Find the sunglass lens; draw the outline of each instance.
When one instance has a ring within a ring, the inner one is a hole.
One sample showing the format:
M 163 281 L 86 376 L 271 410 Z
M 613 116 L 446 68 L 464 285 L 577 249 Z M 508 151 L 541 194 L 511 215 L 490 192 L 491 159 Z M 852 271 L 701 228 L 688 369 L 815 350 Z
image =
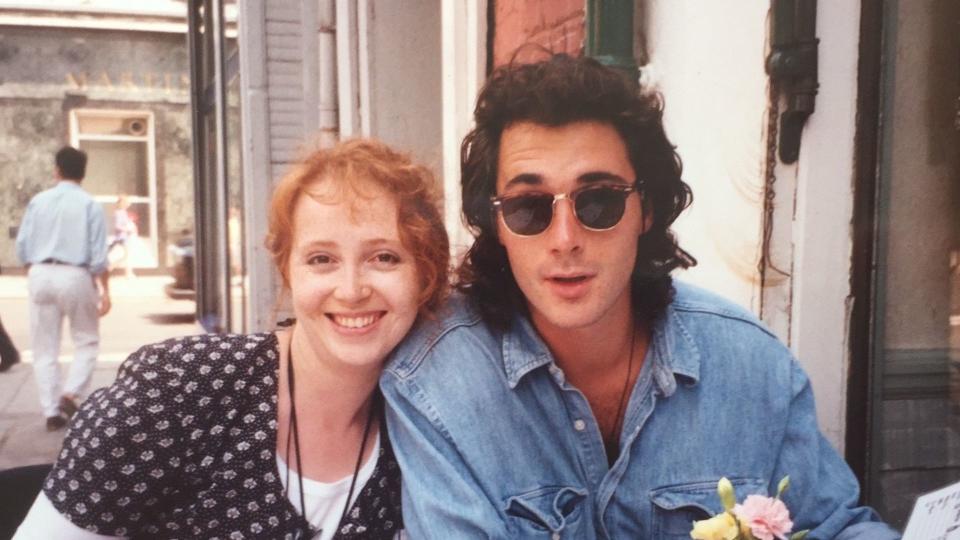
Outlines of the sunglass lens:
M 509 229 L 519 235 L 535 235 L 544 231 L 549 225 L 552 218 L 553 197 L 548 195 L 525 195 L 507 199 L 502 202 L 501 211 L 504 222 Z
M 581 223 L 588 228 L 602 230 L 614 227 L 623 217 L 625 209 L 625 199 L 629 193 L 601 187 L 583 191 L 577 197 L 575 203 L 576 214 Z

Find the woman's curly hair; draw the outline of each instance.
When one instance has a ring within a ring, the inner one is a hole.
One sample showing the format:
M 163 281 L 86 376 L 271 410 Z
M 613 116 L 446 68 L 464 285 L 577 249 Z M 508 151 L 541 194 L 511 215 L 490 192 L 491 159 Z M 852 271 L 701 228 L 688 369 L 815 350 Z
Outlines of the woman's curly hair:
M 660 94 L 643 92 L 627 78 L 589 58 L 575 58 L 559 54 L 537 63 L 504 66 L 494 71 L 480 93 L 475 111 L 475 127 L 465 138 L 461 147 L 462 206 L 465 220 L 476 238 L 457 271 L 457 288 L 472 298 L 488 323 L 503 329 L 517 312 L 526 313 L 526 303 L 511 270 L 506 251 L 499 241 L 490 199 L 495 194 L 500 141 L 503 131 L 513 123 L 526 121 L 548 126 L 560 126 L 580 121 L 594 121 L 612 125 L 623 139 L 634 171 L 643 184 L 640 190 L 645 213 L 652 212 L 653 221 L 648 231 L 638 238 L 637 255 L 631 281 L 633 309 L 642 320 L 652 321 L 664 312 L 674 293 L 670 272 L 679 267 L 686 268 L 696 264 L 695 259 L 679 247 L 669 227 L 692 200 L 692 191 L 681 179 L 682 163 L 662 126 L 663 104 Z

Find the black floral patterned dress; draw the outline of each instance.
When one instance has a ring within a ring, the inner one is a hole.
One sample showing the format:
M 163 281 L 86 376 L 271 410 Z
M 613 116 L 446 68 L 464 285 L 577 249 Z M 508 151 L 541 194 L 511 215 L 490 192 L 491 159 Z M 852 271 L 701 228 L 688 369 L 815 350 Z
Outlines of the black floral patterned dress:
M 306 523 L 286 496 L 276 465 L 277 398 L 279 355 L 276 335 L 268 333 L 247 335 L 206 335 L 174 339 L 140 348 L 124 362 L 113 385 L 94 392 L 73 419 L 57 462 L 46 480 L 43 490 L 55 508 L 74 524 L 98 534 L 142 538 L 297 538 Z M 381 447 L 375 468 L 336 533 L 335 539 L 390 539 L 402 528 L 400 506 L 400 473 L 384 426 L 381 422 Z

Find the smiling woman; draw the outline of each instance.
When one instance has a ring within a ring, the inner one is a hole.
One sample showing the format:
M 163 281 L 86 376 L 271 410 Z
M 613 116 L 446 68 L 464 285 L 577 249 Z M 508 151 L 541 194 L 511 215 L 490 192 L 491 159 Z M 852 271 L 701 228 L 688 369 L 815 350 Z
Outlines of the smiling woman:
M 356 139 L 310 154 L 279 182 L 272 199 L 267 244 L 291 300 L 296 322 L 274 332 L 249 335 L 211 335 L 182 338 L 143 347 L 124 363 L 113 386 L 95 392 L 74 417 L 60 456 L 16 538 L 81 538 L 173 536 L 220 537 L 392 538 L 401 530 L 400 473 L 389 442 L 377 382 L 385 360 L 419 317 L 433 311 L 446 293 L 449 245 L 438 207 L 437 186 L 427 170 L 378 142 Z

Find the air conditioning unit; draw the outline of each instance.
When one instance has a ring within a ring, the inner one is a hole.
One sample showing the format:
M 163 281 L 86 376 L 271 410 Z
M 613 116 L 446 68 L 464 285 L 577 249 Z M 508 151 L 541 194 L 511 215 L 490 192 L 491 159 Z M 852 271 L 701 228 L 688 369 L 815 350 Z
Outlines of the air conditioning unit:
M 147 122 L 145 118 L 129 118 L 124 121 L 124 130 L 128 135 L 141 136 L 146 135 L 147 131 Z

